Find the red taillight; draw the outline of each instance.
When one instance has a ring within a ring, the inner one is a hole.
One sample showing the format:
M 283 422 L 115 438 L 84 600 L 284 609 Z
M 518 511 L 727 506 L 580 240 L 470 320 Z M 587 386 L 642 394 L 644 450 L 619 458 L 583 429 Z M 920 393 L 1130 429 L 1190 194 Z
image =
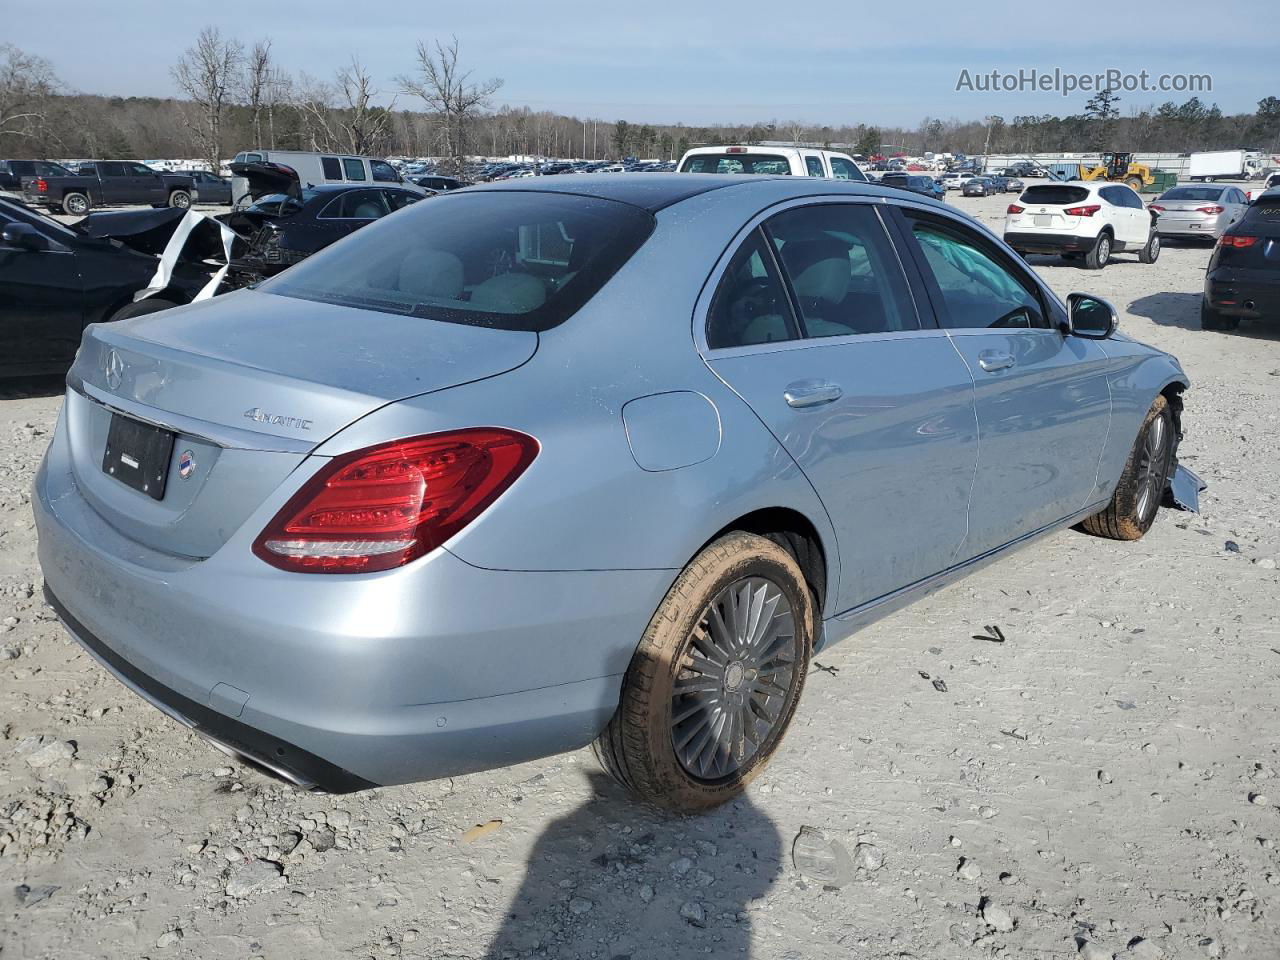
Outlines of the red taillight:
M 1239 248 L 1246 248 L 1251 246 L 1257 242 L 1258 238 L 1254 236 L 1234 236 L 1225 234 L 1219 238 L 1219 244 L 1224 247 Z
M 1216 215 L 1224 212 L 1224 207 L 1215 205 L 1196 208 L 1196 212 L 1197 212 L 1209 215 Z
M 401 440 L 336 457 L 291 498 L 253 544 L 253 553 L 271 565 L 292 572 L 359 573 L 391 569 L 414 560 L 445 542 L 477 517 L 507 489 L 538 455 L 538 442 L 525 434 L 501 428 L 474 428 Z
M 1087 217 L 1091 217 L 1102 208 L 1100 204 L 1066 208 L 1063 213 L 1069 216 Z
M 1158 213 L 1164 213 L 1166 208 L 1160 205 L 1154 204 L 1150 204 L 1148 207 L 1149 210 Z
M 747 152 L 747 148 L 743 147 L 732 147 L 727 147 L 725 152 L 731 154 L 738 154 Z
M 36 180 L 36 188 L 38 193 L 48 193 L 48 185 L 46 180 L 42 178 Z
M 1024 211 L 1025 208 L 1016 204 L 1010 204 L 1007 208 L 1007 214 L 1011 215 L 1020 214 Z

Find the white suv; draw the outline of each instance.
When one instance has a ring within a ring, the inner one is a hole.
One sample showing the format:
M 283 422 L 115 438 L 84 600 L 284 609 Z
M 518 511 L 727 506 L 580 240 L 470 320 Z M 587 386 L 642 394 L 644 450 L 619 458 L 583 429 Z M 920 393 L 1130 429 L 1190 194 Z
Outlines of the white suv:
M 1135 191 L 1125 184 L 1074 181 L 1030 186 L 1008 207 L 1004 233 L 1004 241 L 1020 253 L 1058 254 L 1072 260 L 1082 258 L 1087 269 L 1100 269 L 1105 266 L 1113 252 L 1136 251 L 1141 262 L 1152 263 L 1159 257 L 1160 243 L 1153 217 Z

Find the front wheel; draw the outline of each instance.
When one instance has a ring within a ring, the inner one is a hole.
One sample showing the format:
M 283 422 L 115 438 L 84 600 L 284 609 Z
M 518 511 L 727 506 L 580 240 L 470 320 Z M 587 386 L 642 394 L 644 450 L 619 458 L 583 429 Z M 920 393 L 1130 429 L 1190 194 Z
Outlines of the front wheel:
M 815 619 L 814 598 L 793 555 L 775 542 L 753 534 L 733 532 L 708 545 L 681 573 L 654 615 L 624 677 L 618 710 L 593 747 L 603 767 L 639 799 L 677 812 L 694 813 L 720 805 L 736 796 L 758 773 L 776 751 L 790 723 L 802 691 L 812 649 Z
M 1164 396 L 1160 394 L 1156 399 L 1143 422 L 1110 502 L 1105 510 L 1083 521 L 1082 527 L 1091 534 L 1117 540 L 1137 540 L 1147 532 L 1155 520 L 1173 466 L 1176 440 L 1172 413 Z
M 1110 258 L 1112 247 L 1112 240 L 1110 234 L 1103 232 L 1097 238 L 1093 246 L 1086 254 L 1084 258 L 1084 265 L 1086 269 L 1099 270 L 1105 267 Z
M 1130 177 L 1124 182 L 1136 192 L 1140 192 L 1143 185 L 1142 179 L 1135 177 Z

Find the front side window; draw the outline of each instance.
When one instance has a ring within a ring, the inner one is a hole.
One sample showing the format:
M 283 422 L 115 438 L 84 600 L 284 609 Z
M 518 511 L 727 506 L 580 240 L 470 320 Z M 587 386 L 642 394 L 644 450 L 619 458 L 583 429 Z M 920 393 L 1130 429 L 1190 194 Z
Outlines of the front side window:
M 714 349 L 793 340 L 798 334 L 785 286 L 779 274 L 763 233 L 757 228 L 737 251 L 722 278 L 708 315 L 706 331 L 708 346 Z
M 388 182 L 395 183 L 400 182 L 400 177 L 393 166 L 385 161 L 379 160 L 370 160 L 370 169 L 373 181 L 378 182 Z
M 790 164 L 787 158 L 775 155 L 746 153 L 732 154 L 703 154 L 687 157 L 681 166 L 680 172 L 689 173 L 784 175 L 791 175 Z
M 578 195 L 507 191 L 445 194 L 367 227 L 304 260 L 258 288 L 268 293 L 429 319 L 514 330 L 542 331 L 557 325 L 576 313 L 630 258 L 652 232 L 655 222 L 651 213 L 629 204 Z
M 984 250 L 976 238 L 966 238 L 959 231 L 916 220 L 912 225 L 912 232 L 942 295 L 943 305 L 938 318 L 941 326 L 952 329 L 993 328 L 1049 328 L 1038 297 L 1008 267 Z
M 344 158 L 342 162 L 345 174 L 345 178 L 349 181 L 358 182 L 362 182 L 366 180 L 364 165 L 362 160 L 355 158 Z
M 385 190 L 383 194 L 391 210 L 395 211 L 412 204 L 424 198 L 420 195 L 406 190 Z
M 855 164 L 842 157 L 832 156 L 830 160 L 833 177 L 837 179 L 844 179 L 865 182 L 865 177 Z
M 130 174 L 134 176 L 147 176 L 154 175 L 156 171 L 151 168 L 139 163 L 128 164 Z
M 812 338 L 915 330 L 919 325 L 901 267 L 876 212 L 864 205 L 834 203 L 795 208 L 772 217 L 766 225 L 799 308 L 802 335 Z
M 813 177 L 824 177 L 825 175 L 822 164 L 821 159 L 813 156 L 807 156 L 805 157 L 807 175 Z

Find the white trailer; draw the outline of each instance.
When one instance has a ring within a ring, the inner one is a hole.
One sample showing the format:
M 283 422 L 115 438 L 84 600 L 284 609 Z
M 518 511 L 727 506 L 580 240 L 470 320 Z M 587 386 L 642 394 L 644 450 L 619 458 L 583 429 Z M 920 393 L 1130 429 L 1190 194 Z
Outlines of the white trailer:
M 1247 179 L 1250 175 L 1247 163 L 1249 152 L 1242 150 L 1203 152 L 1190 154 L 1187 174 L 1192 181 L 1203 180 L 1211 181 L 1219 179 Z

